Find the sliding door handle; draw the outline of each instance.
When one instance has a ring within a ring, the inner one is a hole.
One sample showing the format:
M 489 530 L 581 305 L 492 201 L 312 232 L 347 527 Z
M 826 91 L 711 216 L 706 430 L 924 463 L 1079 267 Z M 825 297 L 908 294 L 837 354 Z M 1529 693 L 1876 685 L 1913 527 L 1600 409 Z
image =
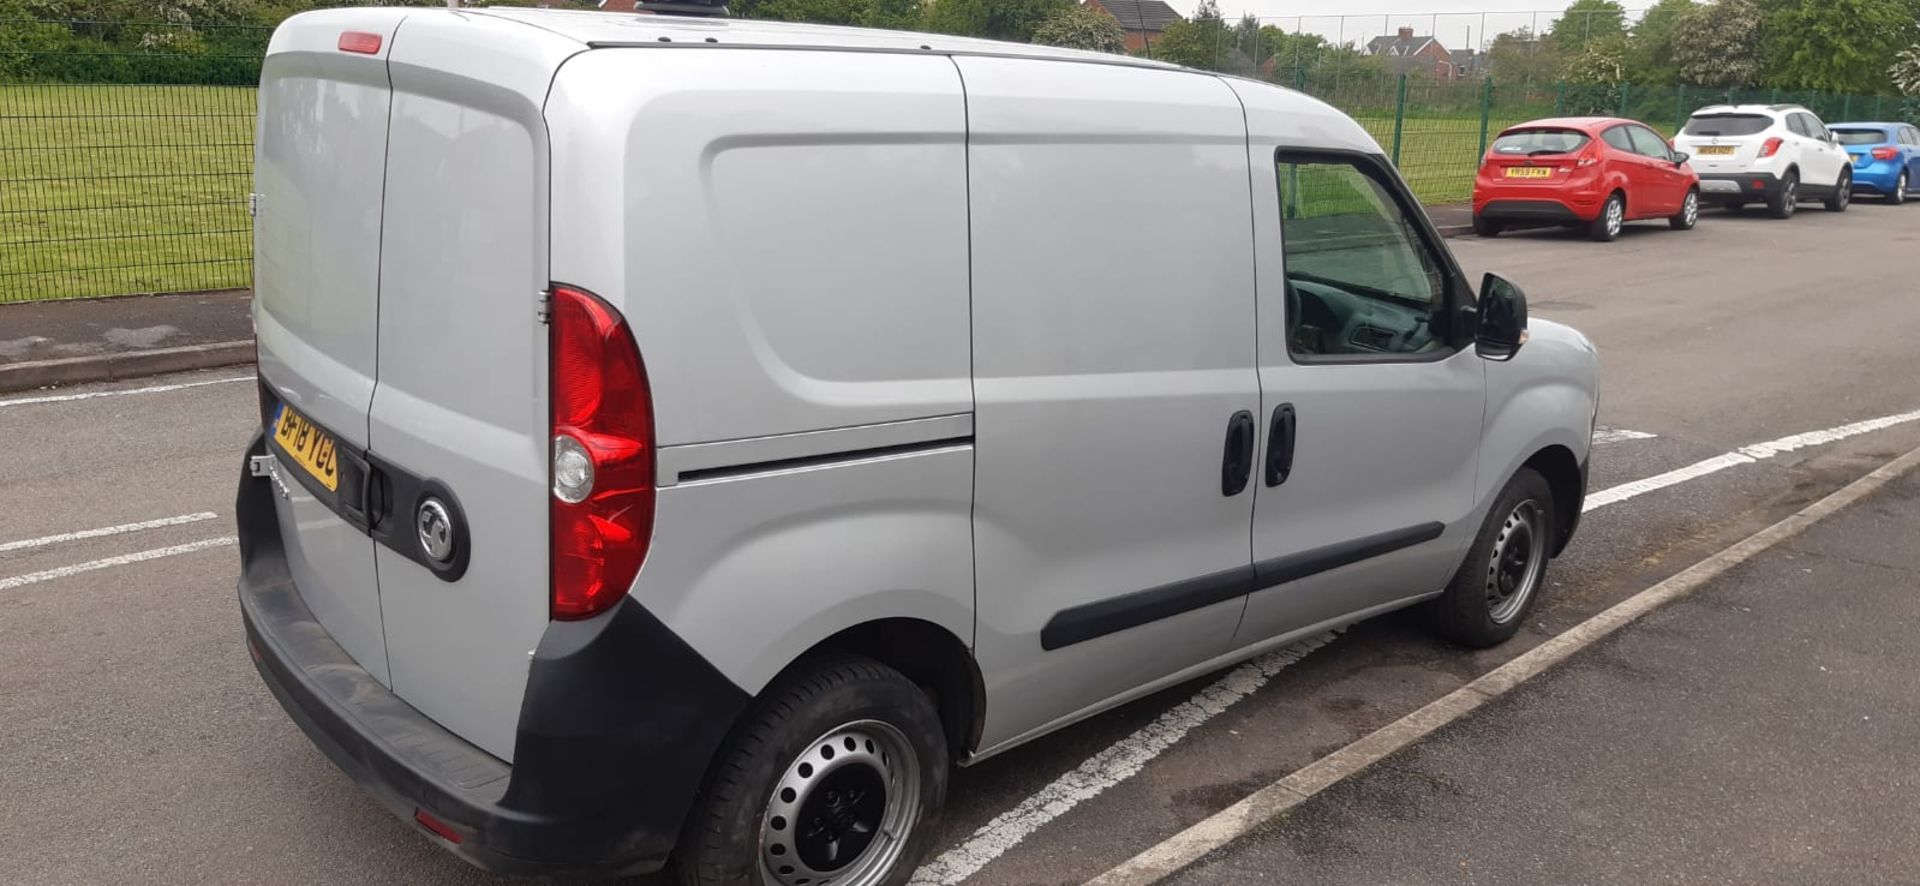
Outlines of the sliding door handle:
M 1289 402 L 1276 407 L 1272 416 L 1269 434 L 1269 442 L 1265 470 L 1265 482 L 1268 487 L 1276 487 L 1286 482 L 1292 473 L 1297 433 L 1297 418 L 1295 407 Z
M 1223 454 L 1221 491 L 1224 496 L 1233 497 L 1244 491 L 1250 479 L 1254 451 L 1256 444 L 1255 421 L 1251 412 L 1243 410 L 1234 414 L 1230 420 Z

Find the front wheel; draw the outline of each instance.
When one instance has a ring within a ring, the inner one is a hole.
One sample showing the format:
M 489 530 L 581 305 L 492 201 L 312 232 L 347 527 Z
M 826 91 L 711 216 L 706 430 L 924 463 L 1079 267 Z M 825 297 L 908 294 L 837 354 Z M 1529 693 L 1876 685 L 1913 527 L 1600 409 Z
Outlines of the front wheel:
M 1472 219 L 1473 230 L 1476 235 L 1485 238 L 1491 238 L 1499 236 L 1504 231 L 1504 225 L 1500 222 L 1489 219 L 1477 214 Z
M 1909 184 L 1909 173 L 1903 170 L 1898 177 L 1894 188 L 1887 198 L 1887 202 L 1891 205 L 1902 205 L 1907 201 Z
M 1599 242 L 1610 242 L 1616 239 L 1623 228 L 1625 220 L 1625 200 L 1621 194 L 1615 193 L 1609 197 L 1601 212 L 1591 224 L 1589 228 L 1589 235 L 1592 240 Z
M 1832 194 L 1827 197 L 1823 204 L 1825 209 L 1830 212 L 1845 212 L 1850 205 L 1852 197 L 1852 176 L 1850 171 L 1844 171 L 1841 176 Z
M 1672 229 L 1681 231 L 1690 230 L 1695 227 L 1699 216 L 1700 201 L 1698 192 L 1689 190 L 1679 213 L 1669 219 Z
M 1496 499 L 1466 559 L 1443 594 L 1426 605 L 1427 620 L 1436 633 L 1465 647 L 1486 648 L 1505 642 L 1516 633 L 1536 601 L 1544 583 L 1556 518 L 1551 487 L 1542 475 L 1530 468 L 1521 468 Z
M 818 661 L 782 679 L 761 698 L 719 756 L 702 801 L 689 820 L 677 867 L 684 886 L 800 886 L 830 882 L 836 886 L 904 886 L 928 850 L 945 795 L 949 758 L 940 718 L 925 693 L 899 672 L 866 658 L 846 657 Z

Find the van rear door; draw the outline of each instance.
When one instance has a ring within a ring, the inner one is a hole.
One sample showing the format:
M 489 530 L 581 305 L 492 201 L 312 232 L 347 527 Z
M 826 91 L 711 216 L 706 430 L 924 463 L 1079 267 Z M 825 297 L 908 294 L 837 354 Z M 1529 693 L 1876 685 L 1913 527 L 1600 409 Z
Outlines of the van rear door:
M 389 66 L 393 87 L 378 307 L 379 366 L 370 419 L 370 455 L 391 489 L 388 515 L 374 536 L 393 691 L 409 704 L 481 749 L 511 761 L 531 655 L 549 623 L 547 329 L 542 323 L 540 294 L 548 285 L 548 143 L 541 109 L 554 72 L 565 57 L 586 47 L 555 34 L 487 16 L 425 11 L 408 18 L 396 40 Z M 433 502 L 451 519 L 452 562 L 436 564 L 419 537 Z
M 258 342 L 263 418 L 270 432 L 285 426 L 289 439 L 269 446 L 279 460 L 276 505 L 290 571 L 307 605 L 337 642 L 379 681 L 389 681 L 372 541 L 329 506 L 350 493 L 358 478 L 337 462 L 366 447 L 375 376 L 381 201 L 390 96 L 386 54 L 403 12 L 370 9 L 306 13 L 288 20 L 274 34 L 262 67 L 254 172 L 256 254 L 253 309 Z M 304 468 L 288 447 L 300 450 L 315 469 Z M 312 424 L 286 417 L 285 408 Z

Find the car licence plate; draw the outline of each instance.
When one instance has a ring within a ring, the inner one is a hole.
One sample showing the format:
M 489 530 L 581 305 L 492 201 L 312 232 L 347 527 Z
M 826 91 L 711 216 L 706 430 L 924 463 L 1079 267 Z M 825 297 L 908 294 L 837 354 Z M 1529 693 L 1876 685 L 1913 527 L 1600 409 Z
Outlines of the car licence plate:
M 1551 178 L 1554 170 L 1550 167 L 1511 167 L 1506 170 L 1506 178 Z
M 316 479 L 329 491 L 337 491 L 338 479 L 338 464 L 335 440 L 330 435 L 283 403 L 275 420 L 274 439 L 299 466 Z
M 1703 156 L 1720 156 L 1731 155 L 1735 153 L 1735 148 L 1732 146 L 1703 146 L 1698 149 L 1697 153 Z

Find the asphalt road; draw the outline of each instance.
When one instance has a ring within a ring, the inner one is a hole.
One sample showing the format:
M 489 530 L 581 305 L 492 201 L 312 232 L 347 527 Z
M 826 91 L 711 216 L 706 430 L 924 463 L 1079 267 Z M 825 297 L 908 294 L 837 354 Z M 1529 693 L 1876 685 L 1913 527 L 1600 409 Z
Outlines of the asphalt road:
M 253 386 L 240 380 L 145 393 L 40 402 L 0 398 L 0 544 L 180 515 L 215 514 L 214 518 L 107 536 L 0 549 L 0 859 L 0 883 L 223 882 L 479 883 L 488 881 L 376 807 L 312 748 L 257 681 L 243 648 L 232 591 L 238 556 L 230 545 L 31 580 L 25 577 L 228 536 L 241 451 L 256 419 Z M 1920 420 L 1829 441 L 1822 438 L 1592 511 L 1523 636 L 1500 650 L 1469 655 L 1430 640 L 1404 615 L 1367 622 L 1257 678 L 1202 678 L 957 773 L 932 882 L 978 868 L 974 884 L 1078 883 L 1274 779 L 1422 705 L 1545 638 L 1920 444 Z M 1788 222 L 1709 214 L 1693 233 L 1634 225 L 1617 243 L 1599 246 L 1554 232 L 1452 242 L 1466 267 L 1504 272 L 1529 292 L 1536 315 L 1573 323 L 1596 339 L 1605 362 L 1602 425 L 1656 436 L 1604 443 L 1592 466 L 1596 491 L 1670 471 L 1746 446 L 1920 409 L 1920 303 L 1910 282 L 1920 209 L 1861 204 L 1842 216 L 1811 210 Z M 236 378 L 230 371 L 57 392 L 61 396 Z

